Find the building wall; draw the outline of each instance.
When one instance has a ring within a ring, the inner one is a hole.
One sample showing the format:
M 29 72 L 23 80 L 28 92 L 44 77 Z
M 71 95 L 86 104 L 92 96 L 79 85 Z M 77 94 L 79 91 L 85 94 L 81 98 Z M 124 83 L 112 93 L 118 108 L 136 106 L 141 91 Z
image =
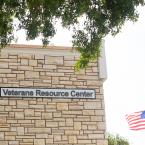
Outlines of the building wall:
M 96 90 L 96 99 L 61 99 L 39 98 L 29 98 L 7 97 L 0 97 L 0 145 L 49 145 L 53 144 L 55 145 L 62 144 L 85 145 L 107 145 L 105 133 L 106 130 L 105 125 L 104 100 L 102 87 L 103 83 L 102 79 L 99 79 L 99 70 L 97 61 L 90 63 L 88 68 L 79 72 L 75 72 L 73 67 L 75 62 L 79 57 L 78 53 L 70 48 L 64 47 L 56 47 L 43 49 L 38 46 L 13 45 L 8 48 L 2 50 L 0 58 L 0 87 L 5 87 L 49 88 L 92 88 Z

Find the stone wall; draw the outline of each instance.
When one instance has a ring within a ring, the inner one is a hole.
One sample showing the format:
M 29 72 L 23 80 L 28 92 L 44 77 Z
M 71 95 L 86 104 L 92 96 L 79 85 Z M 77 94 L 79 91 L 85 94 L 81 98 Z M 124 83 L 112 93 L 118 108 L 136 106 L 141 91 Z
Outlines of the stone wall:
M 50 88 L 92 88 L 96 90 L 96 99 L 61 99 L 39 98 L 32 98 L 0 97 L 0 145 L 56 145 L 61 144 L 84 145 L 107 145 L 105 133 L 105 124 L 104 101 L 102 87 L 103 83 L 101 79 L 99 79 L 99 71 L 97 62 L 90 63 L 88 68 L 79 72 L 75 72 L 73 66 L 76 61 L 79 57 L 79 54 L 70 48 L 64 47 L 56 47 L 43 49 L 36 46 L 13 45 L 8 48 L 2 50 L 0 58 L 0 86 L 5 87 Z

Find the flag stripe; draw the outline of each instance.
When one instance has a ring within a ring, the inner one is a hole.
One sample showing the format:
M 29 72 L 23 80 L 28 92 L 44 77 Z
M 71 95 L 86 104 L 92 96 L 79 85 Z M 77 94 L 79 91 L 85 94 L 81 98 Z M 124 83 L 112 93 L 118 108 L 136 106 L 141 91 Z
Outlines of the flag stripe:
M 143 120 L 139 120 L 129 123 L 129 125 L 137 124 L 142 123 L 144 123 L 145 121 Z
M 126 119 L 128 123 L 130 130 L 135 130 L 133 131 L 141 130 L 145 129 L 145 111 L 139 111 L 141 112 L 137 112 L 130 114 L 126 115 Z
M 127 120 L 130 120 L 134 118 L 140 117 L 141 114 L 137 114 L 139 115 L 135 115 L 126 117 Z
M 127 115 L 126 117 L 129 119 L 133 117 L 136 117 L 142 114 L 140 113 L 138 113 L 134 115 Z
M 135 128 L 143 126 L 145 127 L 145 123 L 143 124 L 132 125 L 129 127 L 134 128 Z
M 128 122 L 133 122 L 131 121 L 139 120 L 140 119 L 140 115 L 139 117 L 133 118 L 128 120 Z
M 130 120 L 131 121 L 128 121 L 129 124 L 133 122 L 135 122 L 139 120 L 140 120 L 139 116 L 138 118 Z
M 139 128 L 133 129 L 135 128 L 130 128 L 130 130 L 132 130 L 136 131 L 145 129 L 145 127 L 141 127 L 143 128 Z

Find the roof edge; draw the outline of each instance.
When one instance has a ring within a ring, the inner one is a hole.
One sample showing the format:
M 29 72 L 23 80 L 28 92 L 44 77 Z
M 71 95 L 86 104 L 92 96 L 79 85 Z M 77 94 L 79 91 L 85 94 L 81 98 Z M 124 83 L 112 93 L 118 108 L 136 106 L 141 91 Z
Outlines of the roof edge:
M 51 49 L 58 50 L 69 50 L 70 51 L 74 49 L 73 47 L 61 46 L 49 46 L 49 45 L 45 47 L 42 46 L 44 45 L 36 45 L 22 44 L 10 44 L 5 47 L 6 48 L 18 48 L 16 49 L 25 48 L 23 49 L 28 48 L 34 49 L 32 48 L 37 49 L 50 49 L 53 50 Z

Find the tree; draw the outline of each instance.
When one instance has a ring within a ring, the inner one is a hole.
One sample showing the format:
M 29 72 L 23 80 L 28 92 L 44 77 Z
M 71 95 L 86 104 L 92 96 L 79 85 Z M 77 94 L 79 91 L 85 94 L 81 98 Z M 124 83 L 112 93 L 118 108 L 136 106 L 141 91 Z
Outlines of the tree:
M 89 61 L 96 59 L 100 56 L 100 51 L 102 40 L 107 34 L 111 33 L 112 35 L 116 35 L 120 30 L 122 26 L 127 20 L 136 21 L 138 17 L 138 14 L 136 10 L 137 6 L 145 4 L 144 0 L 0 0 L 0 43 L 1 47 L 4 47 L 11 42 L 14 38 L 13 29 L 26 29 L 26 36 L 27 40 L 32 40 L 36 38 L 40 35 L 42 36 L 42 41 L 44 46 L 48 44 L 50 39 L 54 36 L 56 32 L 56 28 L 55 24 L 57 20 L 61 21 L 63 27 L 68 28 L 73 28 L 74 34 L 72 37 L 73 39 L 73 46 L 78 48 L 78 50 L 81 54 L 80 59 L 76 65 L 76 69 L 84 68 L 88 65 Z M 78 28 L 79 20 L 83 16 L 83 24 Z M 18 20 L 19 24 L 14 26 L 14 21 Z
M 119 134 L 115 135 L 109 134 L 108 137 L 108 145 L 129 145 L 129 143 L 127 139 L 123 137 L 118 135 Z

